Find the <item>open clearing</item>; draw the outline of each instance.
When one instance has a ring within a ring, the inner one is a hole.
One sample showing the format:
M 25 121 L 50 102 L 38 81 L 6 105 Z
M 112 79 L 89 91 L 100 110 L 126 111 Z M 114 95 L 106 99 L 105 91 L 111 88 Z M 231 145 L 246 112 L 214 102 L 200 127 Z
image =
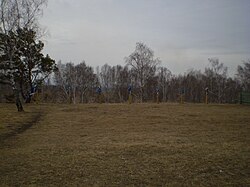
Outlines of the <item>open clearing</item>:
M 0 186 L 23 186 L 27 185 L 47 186 L 51 185 L 62 186 L 250 186 L 250 107 L 235 105 L 171 104 L 103 104 L 69 105 L 25 105 L 25 113 L 17 113 L 14 104 L 0 104 Z

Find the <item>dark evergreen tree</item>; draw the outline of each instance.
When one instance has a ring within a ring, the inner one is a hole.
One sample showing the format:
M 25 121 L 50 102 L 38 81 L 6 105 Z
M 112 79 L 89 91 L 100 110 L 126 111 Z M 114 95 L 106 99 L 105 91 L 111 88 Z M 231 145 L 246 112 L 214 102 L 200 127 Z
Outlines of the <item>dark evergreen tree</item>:
M 42 51 L 44 44 L 40 41 L 36 41 L 36 33 L 29 29 L 25 28 L 23 29 L 19 29 L 15 32 L 11 31 L 6 34 L 4 33 L 0 33 L 0 72 L 1 82 L 11 85 L 14 91 L 16 98 L 16 104 L 18 107 L 18 111 L 22 111 L 22 105 L 19 97 L 20 93 L 26 102 L 30 102 L 32 94 L 35 90 L 35 87 L 41 83 L 52 71 L 56 70 L 56 66 L 55 61 L 48 56 L 49 55 L 43 56 Z

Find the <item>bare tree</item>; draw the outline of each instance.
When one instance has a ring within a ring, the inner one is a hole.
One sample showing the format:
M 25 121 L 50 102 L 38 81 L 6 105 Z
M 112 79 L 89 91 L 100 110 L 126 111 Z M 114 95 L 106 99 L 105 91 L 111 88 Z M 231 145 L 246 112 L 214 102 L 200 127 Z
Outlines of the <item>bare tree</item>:
M 60 60 L 57 65 L 58 69 L 58 70 L 55 74 L 54 78 L 56 85 L 58 85 L 61 89 L 63 92 L 64 98 L 69 102 L 71 102 L 71 97 L 72 93 L 69 79 L 68 75 L 70 74 L 67 72 L 68 70 L 66 66 L 66 64 L 62 64 Z
M 75 66 L 77 77 L 77 87 L 80 93 L 80 100 L 82 104 L 84 101 L 84 97 L 85 95 L 85 99 L 88 100 L 87 96 L 88 98 L 87 92 L 91 92 L 97 80 L 97 79 L 96 75 L 95 75 L 92 67 L 86 65 L 85 61 L 83 61 L 83 62 Z
M 209 76 L 209 88 L 211 95 L 212 95 L 216 98 L 217 102 L 221 103 L 222 101 L 223 95 L 224 97 L 226 87 L 227 71 L 227 67 L 225 67 L 223 63 L 220 63 L 218 58 L 209 58 L 210 65 L 211 66 L 205 69 L 205 74 L 208 78 Z
M 108 103 L 110 100 L 110 93 L 112 89 L 112 67 L 110 65 L 106 64 L 104 64 L 101 68 L 100 74 L 99 81 L 101 85 L 103 93 L 105 97 L 105 99 Z
M 76 101 L 76 97 L 77 79 L 77 72 L 75 67 L 73 63 L 68 63 L 64 64 L 58 64 L 58 71 L 56 74 L 55 79 L 58 85 L 60 85 L 69 103 L 73 102 L 75 105 Z
M 182 84 L 183 82 L 182 88 L 184 88 L 185 92 L 185 101 L 194 102 L 203 102 L 206 85 L 204 84 L 203 75 L 200 70 L 198 70 L 190 69 L 186 75 L 185 73 L 183 79 Z
M 244 66 L 240 66 L 240 64 L 237 69 L 237 74 L 236 74 L 238 79 L 240 82 L 244 91 L 250 91 L 250 60 L 246 61 L 244 61 Z
M 66 76 L 69 88 L 71 92 L 71 99 L 70 97 L 71 101 L 69 101 L 74 103 L 72 104 L 76 104 L 76 96 L 77 82 L 78 76 L 77 78 L 78 73 L 77 75 L 77 70 L 74 65 L 73 63 L 67 63 L 66 66 Z
M 115 80 L 114 85 L 114 97 L 116 97 L 115 101 L 118 102 L 123 102 L 127 100 L 128 98 L 128 86 L 129 86 L 131 82 L 130 81 L 130 74 L 127 66 L 123 67 L 119 65 L 112 67 L 113 71 L 113 79 Z
M 170 79 L 172 75 L 170 70 L 165 67 L 160 67 L 158 70 L 158 79 L 159 89 L 161 90 L 162 94 L 162 101 L 165 102 L 167 101 L 167 92 L 169 84 Z
M 162 67 L 158 68 L 157 74 L 153 76 L 153 74 L 147 79 L 144 88 L 144 99 L 151 99 L 155 96 L 156 86 L 160 88 L 159 96 L 161 97 L 163 101 L 169 101 L 176 102 L 180 100 L 180 94 L 184 94 L 184 98 L 185 102 L 191 102 L 200 103 L 205 101 L 205 88 L 209 87 L 209 102 L 218 102 L 235 103 L 237 100 L 242 87 L 241 82 L 248 81 L 248 74 L 245 75 L 246 79 L 245 78 L 241 81 L 237 79 L 228 78 L 226 74 L 226 67 L 217 62 L 204 70 L 204 71 L 191 69 L 185 74 L 174 75 L 166 68 Z M 106 102 L 123 102 L 128 100 L 128 87 L 132 84 L 133 101 L 140 100 L 140 80 L 136 70 L 133 68 L 130 69 L 126 66 L 112 66 L 106 65 L 102 66 L 100 72 L 97 70 L 100 82 L 97 79 L 97 75 L 92 73 L 92 68 L 83 63 L 75 66 L 72 64 L 76 70 L 70 72 L 66 65 L 62 65 L 58 64 L 59 72 L 55 74 L 55 78 L 60 73 L 61 79 L 56 79 L 57 86 L 60 86 L 64 92 L 64 96 L 70 100 L 72 100 L 74 93 L 73 87 L 75 87 L 75 98 L 80 98 L 81 102 L 90 100 L 88 98 L 96 97 L 94 91 L 100 84 L 106 97 Z M 243 67 L 238 73 L 239 76 L 243 76 L 242 71 L 247 67 Z M 76 73 L 77 77 L 68 77 Z M 72 86 L 73 80 L 76 80 L 76 84 Z
M 141 102 L 143 102 L 145 93 L 145 87 L 150 77 L 155 76 L 155 74 L 157 66 L 160 62 L 161 61 L 157 58 L 154 58 L 154 54 L 153 50 L 148 47 L 143 43 L 138 42 L 137 44 L 136 42 L 136 48 L 134 52 L 128 57 L 125 58 L 126 64 L 132 68 L 136 73 L 137 78 L 138 78 L 140 90 L 140 98 Z
M 71 102 L 75 104 L 79 99 L 82 104 L 84 101 L 84 95 L 85 97 L 85 101 L 88 101 L 88 98 L 92 92 L 95 86 L 96 88 L 97 77 L 94 73 L 92 67 L 86 65 L 84 61 L 77 65 L 72 64 L 74 63 L 70 63 L 62 64 L 59 60 L 58 65 L 58 71 L 56 72 L 54 77 L 56 85 L 59 86 L 63 93 L 64 98 L 69 102 Z
M 47 0 L 0 0 L 0 18 L 1 16 L 0 25 L 0 32 L 2 32 L 6 33 L 10 31 L 14 31 L 20 28 L 28 28 L 33 30 L 37 32 L 39 29 L 38 19 L 42 14 L 43 7 L 47 5 Z

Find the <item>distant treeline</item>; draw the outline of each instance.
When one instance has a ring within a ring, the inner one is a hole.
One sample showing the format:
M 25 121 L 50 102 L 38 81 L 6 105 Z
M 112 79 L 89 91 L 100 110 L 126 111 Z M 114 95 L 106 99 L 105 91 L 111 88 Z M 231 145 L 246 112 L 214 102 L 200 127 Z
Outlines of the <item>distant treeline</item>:
M 120 66 L 122 65 L 112 66 L 105 64 L 94 73 L 93 67 L 88 66 L 83 62 L 77 65 L 71 63 L 63 64 L 59 63 L 58 66 L 59 70 L 54 77 L 54 81 L 55 85 L 46 84 L 43 88 L 43 98 L 51 102 L 65 102 L 80 103 L 97 102 L 97 90 L 98 86 L 101 86 L 103 98 L 103 102 L 127 102 L 129 93 L 128 88 L 132 86 L 132 94 L 134 102 L 152 102 L 156 101 L 156 95 L 158 90 L 159 96 L 161 102 L 178 102 L 182 93 L 186 102 L 200 103 L 205 101 L 206 88 L 208 88 L 208 94 L 209 102 L 218 103 L 234 103 L 238 102 L 240 92 L 244 90 L 249 92 L 250 88 L 249 80 L 246 80 L 241 66 L 239 66 L 238 71 L 239 76 L 232 78 L 227 76 L 227 68 L 216 59 L 210 59 L 211 67 L 207 67 L 204 72 L 192 70 L 182 75 L 173 75 L 170 70 L 164 67 L 156 66 L 150 70 L 150 74 L 144 81 L 140 80 L 140 74 L 138 74 L 134 68 L 129 68 L 129 66 Z M 250 62 L 246 63 L 244 68 L 250 67 Z
M 158 91 L 160 102 L 178 102 L 182 93 L 185 102 L 201 103 L 205 101 L 206 90 L 208 93 L 208 101 L 214 103 L 234 103 L 238 102 L 240 92 L 245 91 L 250 91 L 250 60 L 244 62 L 242 66 L 238 66 L 237 73 L 234 78 L 227 76 L 227 68 L 216 58 L 212 58 L 208 59 L 210 63 L 209 67 L 206 67 L 204 71 L 196 70 L 192 70 L 182 75 L 173 75 L 170 70 L 165 67 L 160 66 L 160 60 L 154 57 L 154 52 L 143 43 L 137 43 L 135 51 L 125 59 L 126 65 L 111 66 L 107 64 L 96 68 L 95 72 L 93 67 L 89 66 L 84 62 L 76 65 L 72 63 L 68 63 L 64 64 L 60 62 L 57 63 L 57 69 L 51 77 L 44 80 L 42 84 L 38 85 L 37 93 L 33 99 L 43 102 L 78 103 L 86 103 L 97 102 L 98 94 L 97 90 L 100 86 L 102 101 L 108 103 L 127 102 L 129 95 L 128 87 L 131 87 L 132 94 L 134 102 L 152 102 L 156 101 L 156 95 Z M 1 85 L 1 102 L 11 100 L 11 88 L 7 89 L 8 85 Z

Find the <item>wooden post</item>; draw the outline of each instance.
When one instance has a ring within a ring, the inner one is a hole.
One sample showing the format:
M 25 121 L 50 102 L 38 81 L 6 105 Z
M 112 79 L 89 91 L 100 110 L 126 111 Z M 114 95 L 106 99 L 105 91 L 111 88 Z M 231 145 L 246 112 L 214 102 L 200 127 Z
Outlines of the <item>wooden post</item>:
M 19 90 L 16 88 L 14 88 L 14 92 L 16 100 L 16 104 L 18 111 L 19 112 L 23 112 L 24 111 L 19 95 Z

